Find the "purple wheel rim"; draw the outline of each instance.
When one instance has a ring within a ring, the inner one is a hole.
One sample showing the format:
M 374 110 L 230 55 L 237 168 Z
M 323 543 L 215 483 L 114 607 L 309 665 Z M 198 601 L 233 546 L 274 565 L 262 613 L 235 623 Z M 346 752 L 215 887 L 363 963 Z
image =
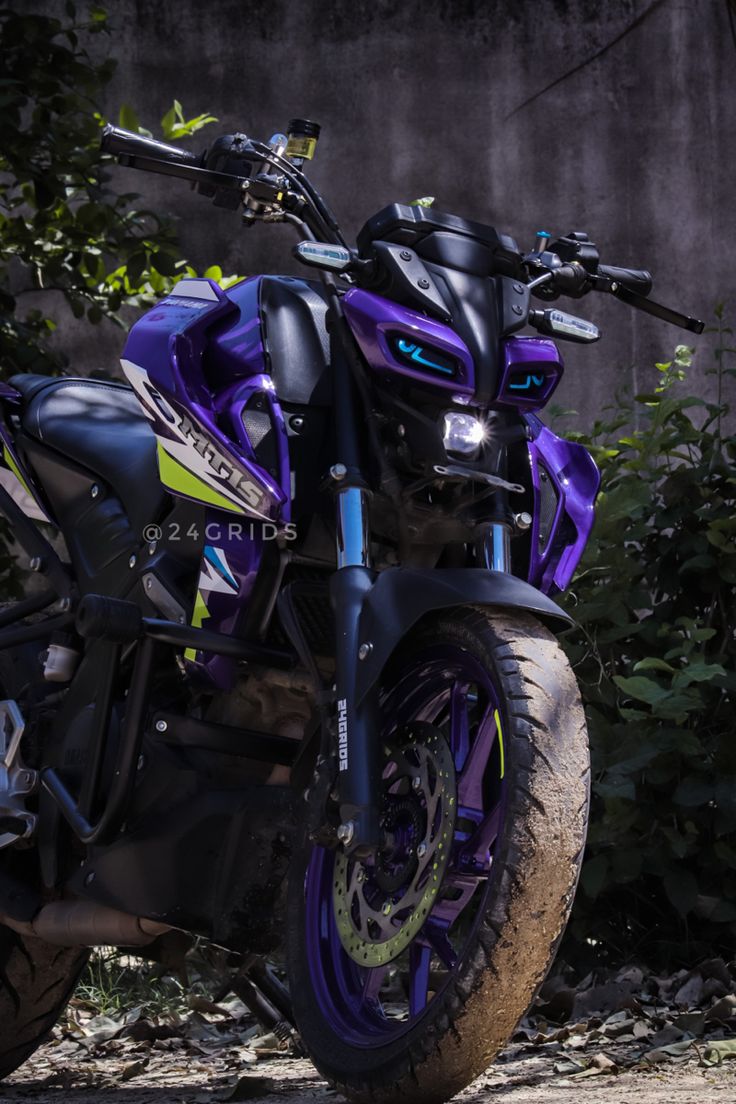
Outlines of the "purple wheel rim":
M 334 853 L 321 848 L 314 848 L 305 875 L 306 946 L 313 987 L 321 1010 L 332 1030 L 345 1042 L 359 1048 L 383 1047 L 414 1028 L 455 972 L 473 938 L 482 914 L 493 867 L 493 855 L 503 825 L 505 806 L 505 765 L 499 693 L 489 671 L 473 656 L 460 647 L 436 645 L 420 652 L 382 699 L 385 740 L 397 729 L 419 719 L 440 726 L 451 748 L 456 771 L 458 808 L 452 850 L 441 892 L 423 928 L 405 952 L 389 966 L 361 967 L 343 950 L 334 915 L 333 894 Z

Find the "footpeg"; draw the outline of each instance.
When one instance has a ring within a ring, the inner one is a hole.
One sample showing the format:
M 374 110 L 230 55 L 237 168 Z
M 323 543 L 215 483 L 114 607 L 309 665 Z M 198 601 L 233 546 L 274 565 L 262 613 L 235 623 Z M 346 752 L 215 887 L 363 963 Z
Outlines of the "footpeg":
M 0 701 L 0 849 L 31 836 L 36 828 L 37 817 L 26 809 L 24 799 L 36 790 L 38 783 L 38 773 L 24 766 L 19 752 L 25 724 L 22 714 L 16 702 L 12 700 Z
M 7 834 L 20 838 L 26 836 L 33 825 L 29 824 L 29 820 L 24 817 L 2 815 L 0 818 L 0 836 Z

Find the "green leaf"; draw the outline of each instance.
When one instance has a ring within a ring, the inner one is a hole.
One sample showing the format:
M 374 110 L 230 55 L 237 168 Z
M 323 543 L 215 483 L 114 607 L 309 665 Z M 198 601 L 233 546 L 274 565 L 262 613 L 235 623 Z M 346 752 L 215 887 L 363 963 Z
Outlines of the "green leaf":
M 667 697 L 670 691 L 648 678 L 641 676 L 637 676 L 626 678 L 616 675 L 613 680 L 625 696 L 652 705 L 657 704 Z
M 145 252 L 140 252 L 133 255 L 129 260 L 125 269 L 126 274 L 131 288 L 135 289 L 139 288 L 141 282 L 142 276 L 147 264 L 147 258 Z
M 668 898 L 679 914 L 684 916 L 695 909 L 698 897 L 698 882 L 692 873 L 685 869 L 678 869 L 667 874 L 664 879 L 664 887 Z
M 609 869 L 608 858 L 602 854 L 584 862 L 581 875 L 581 883 L 584 891 L 589 898 L 596 899 L 603 889 Z
M 634 671 L 649 670 L 657 670 L 671 673 L 675 673 L 676 669 L 662 659 L 650 656 L 638 661 L 633 668 Z
M 164 251 L 158 251 L 151 254 L 150 262 L 153 267 L 157 272 L 164 276 L 174 276 L 176 272 L 176 258 L 170 254 Z
M 678 672 L 673 682 L 673 686 L 686 686 L 692 683 L 712 682 L 714 679 L 726 676 L 727 672 L 721 664 L 701 662 L 690 662 L 683 670 Z
M 678 805 L 687 807 L 702 806 L 714 798 L 714 786 L 712 780 L 696 777 L 689 777 L 679 783 L 672 796 L 673 802 Z
M 120 107 L 118 121 L 120 126 L 137 134 L 140 129 L 140 122 L 136 112 L 129 104 L 124 104 Z
M 161 129 L 165 138 L 170 138 L 172 130 L 176 122 L 176 109 L 173 105 L 166 114 L 161 118 Z

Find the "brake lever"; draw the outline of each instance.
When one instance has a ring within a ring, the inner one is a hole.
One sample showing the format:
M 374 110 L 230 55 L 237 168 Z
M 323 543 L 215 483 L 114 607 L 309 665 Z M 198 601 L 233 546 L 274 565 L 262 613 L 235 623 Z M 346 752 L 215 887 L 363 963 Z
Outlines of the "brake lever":
M 251 195 L 256 201 L 268 202 L 276 199 L 285 191 L 278 185 L 260 177 L 252 178 L 233 175 L 188 164 L 174 163 L 135 154 L 119 154 L 116 158 L 121 165 L 176 177 L 186 180 L 199 187 L 203 194 L 212 195 L 216 190 L 231 191 L 237 196 L 233 206 L 237 207 L 244 195 Z
M 590 277 L 594 290 L 608 292 L 626 304 L 647 314 L 696 334 L 702 333 L 705 327 L 705 323 L 697 318 L 691 317 L 659 304 L 615 281 L 611 281 L 606 278 L 593 276 Z

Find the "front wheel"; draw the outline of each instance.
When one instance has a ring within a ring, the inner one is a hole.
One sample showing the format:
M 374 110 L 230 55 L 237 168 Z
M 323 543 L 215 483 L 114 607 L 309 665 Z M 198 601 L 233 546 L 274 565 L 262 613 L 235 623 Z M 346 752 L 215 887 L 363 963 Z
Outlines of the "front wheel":
M 374 862 L 364 863 L 311 844 L 304 835 L 291 869 L 288 944 L 290 981 L 295 1014 L 303 1041 L 317 1069 L 351 1100 L 442 1104 L 484 1071 L 511 1034 L 545 976 L 569 916 L 584 848 L 589 798 L 589 759 L 583 711 L 572 670 L 553 635 L 529 614 L 465 608 L 440 615 L 413 632 L 395 654 L 385 674 L 381 693 L 383 754 L 382 846 Z

